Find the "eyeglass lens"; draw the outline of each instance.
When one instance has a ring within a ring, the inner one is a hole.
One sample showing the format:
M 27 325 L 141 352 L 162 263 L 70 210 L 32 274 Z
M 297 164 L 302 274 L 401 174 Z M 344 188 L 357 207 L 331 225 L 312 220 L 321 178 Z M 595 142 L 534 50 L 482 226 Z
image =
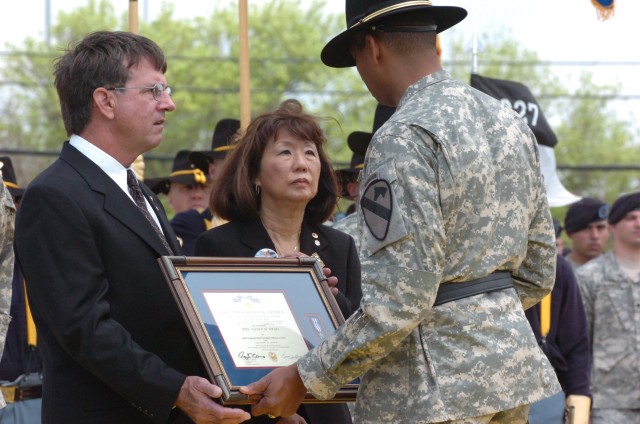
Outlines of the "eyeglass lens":
M 167 91 L 166 92 L 168 96 L 171 96 L 171 88 L 168 86 L 165 88 L 162 83 L 156 83 L 153 87 L 152 94 L 155 100 L 160 100 L 162 96 L 163 92 Z

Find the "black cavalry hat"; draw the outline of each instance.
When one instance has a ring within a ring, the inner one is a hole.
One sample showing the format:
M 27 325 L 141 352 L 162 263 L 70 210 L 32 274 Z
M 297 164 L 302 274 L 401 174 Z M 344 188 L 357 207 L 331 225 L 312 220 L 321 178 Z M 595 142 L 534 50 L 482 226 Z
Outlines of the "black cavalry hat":
M 433 6 L 431 1 L 425 0 L 345 0 L 346 22 L 347 29 L 328 42 L 321 52 L 321 59 L 324 64 L 331 67 L 340 68 L 355 66 L 355 62 L 349 51 L 349 44 L 351 36 L 357 31 L 368 27 L 386 17 L 397 14 L 414 11 L 429 11 L 434 18 L 437 27 L 435 32 L 439 33 L 457 24 L 467 16 L 467 11 L 461 7 L 451 6 Z M 402 31 L 399 27 L 391 31 Z
M 221 120 L 217 123 L 212 137 L 211 150 L 205 151 L 193 151 L 188 159 L 199 168 L 208 169 L 208 164 L 215 159 L 223 159 L 229 151 L 234 148 L 230 144 L 234 136 L 240 127 L 240 121 L 236 119 L 226 118 Z
M 2 162 L 2 166 L 0 167 L 0 171 L 4 184 L 8 189 L 14 200 L 14 201 L 18 201 L 24 193 L 25 189 L 18 186 L 15 172 L 10 157 L 4 156 L 0 158 L 0 162 Z
M 145 178 L 144 182 L 153 192 L 157 194 L 161 193 L 168 194 L 171 182 L 181 183 L 187 185 L 195 185 L 197 184 L 204 185 L 209 181 L 208 172 L 208 165 L 203 169 L 194 165 L 189 159 L 191 151 L 185 150 L 181 150 L 176 155 L 174 159 L 171 172 L 169 176 L 156 178 Z

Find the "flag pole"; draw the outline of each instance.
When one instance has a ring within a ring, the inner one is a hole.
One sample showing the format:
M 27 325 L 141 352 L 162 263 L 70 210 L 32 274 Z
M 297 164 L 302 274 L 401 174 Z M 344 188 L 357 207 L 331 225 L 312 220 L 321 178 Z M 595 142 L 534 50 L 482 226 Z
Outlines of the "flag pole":
M 129 0 L 129 31 L 132 33 L 137 34 L 139 33 L 139 29 L 138 6 L 138 0 Z
M 129 32 L 135 34 L 139 34 L 139 25 L 138 4 L 138 0 L 129 0 Z M 135 160 L 131 167 L 134 172 L 139 180 L 142 181 L 144 180 L 144 171 L 145 167 L 144 158 L 141 153 Z
M 478 45 L 477 32 L 475 29 L 473 33 L 472 44 L 472 58 L 471 73 L 473 74 L 477 74 L 478 72 L 477 56 L 478 54 Z
M 250 106 L 250 73 L 249 50 L 248 27 L 248 0 L 239 0 L 239 44 L 240 91 L 240 114 L 241 130 L 244 131 L 247 127 L 249 123 L 251 115 Z

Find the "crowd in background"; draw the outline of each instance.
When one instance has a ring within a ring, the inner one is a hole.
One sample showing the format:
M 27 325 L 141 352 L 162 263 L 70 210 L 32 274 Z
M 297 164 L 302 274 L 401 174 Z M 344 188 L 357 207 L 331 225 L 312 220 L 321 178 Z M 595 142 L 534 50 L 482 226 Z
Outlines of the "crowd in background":
M 161 49 L 152 40 L 129 33 L 101 31 L 89 35 L 55 62 L 54 73 L 68 137 L 57 160 L 25 188 L 18 184 L 10 157 L 2 157 L 0 335 L 6 337 L 0 368 L 0 384 L 7 406 L 0 410 L 0 422 L 114 422 L 215 422 L 298 423 L 407 422 L 412 411 L 422 412 L 415 422 L 608 424 L 638 422 L 640 407 L 640 192 L 623 193 L 611 204 L 587 196 L 570 205 L 563 222 L 552 222 L 533 134 L 521 119 L 497 100 L 453 79 L 439 64 L 435 35 L 466 18 L 462 8 L 400 2 L 392 9 L 364 1 L 346 11 L 352 25 L 328 43 L 320 57 L 330 67 L 355 66 L 379 104 L 374 112 L 373 130 L 351 133 L 346 141 L 353 154 L 349 168 L 334 169 L 326 151 L 326 139 L 317 119 L 293 98 L 255 117 L 245 130 L 233 117 L 216 122 L 209 151 L 179 150 L 166 176 L 145 176 L 139 158 L 161 143 L 165 115 L 176 108 L 164 75 L 168 65 Z M 160 256 L 252 257 L 264 253 L 276 257 L 316 257 L 346 322 L 292 365 L 278 368 L 240 391 L 262 398 L 253 406 L 228 407 L 214 401 L 223 393 L 210 380 L 172 297 L 156 260 Z M 338 403 L 299 406 L 308 391 L 319 399 L 331 399 L 344 383 L 361 379 L 355 408 Z M 106 83 L 93 88 L 95 78 Z

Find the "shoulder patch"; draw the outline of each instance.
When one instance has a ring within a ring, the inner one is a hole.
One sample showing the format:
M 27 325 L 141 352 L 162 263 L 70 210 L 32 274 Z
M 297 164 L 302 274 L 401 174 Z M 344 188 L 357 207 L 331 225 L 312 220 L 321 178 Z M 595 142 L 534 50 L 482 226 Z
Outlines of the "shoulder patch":
M 381 241 L 385 239 L 389 229 L 392 212 L 392 195 L 390 183 L 383 179 L 377 179 L 370 182 L 366 187 L 360 200 L 360 204 L 365 222 L 369 230 L 374 237 Z

